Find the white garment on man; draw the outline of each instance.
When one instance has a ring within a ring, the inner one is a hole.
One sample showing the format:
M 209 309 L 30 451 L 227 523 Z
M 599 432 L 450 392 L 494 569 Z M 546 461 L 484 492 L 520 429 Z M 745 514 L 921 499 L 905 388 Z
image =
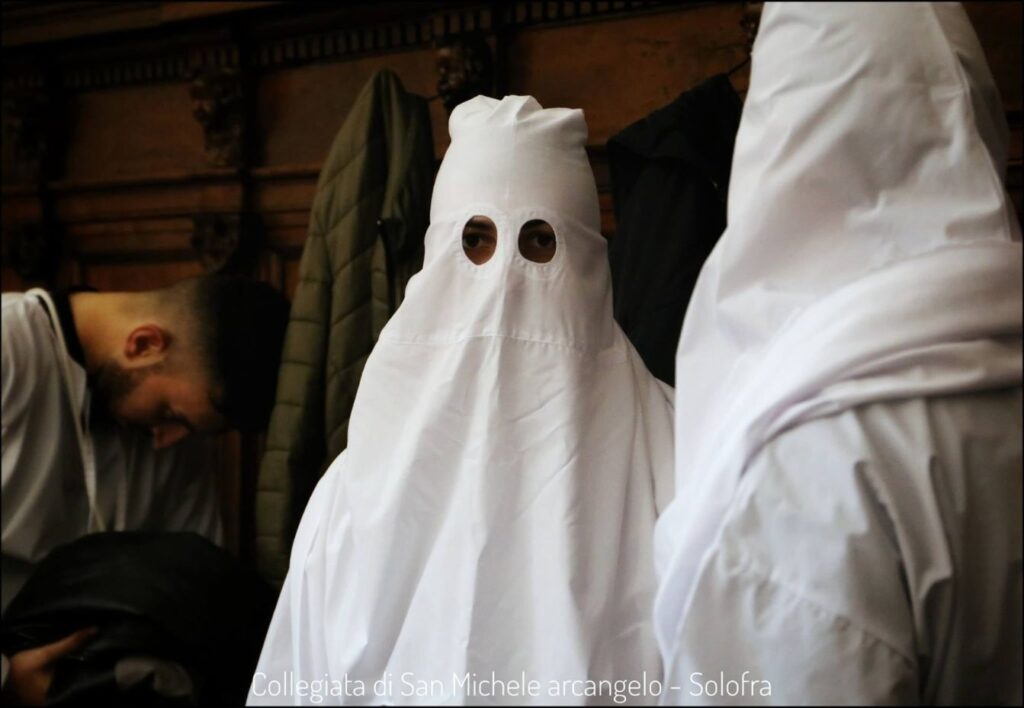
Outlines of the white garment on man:
M 656 552 L 661 579 L 654 617 L 672 703 L 1019 703 L 1022 697 L 1021 276 L 1020 228 L 1001 184 L 1007 145 L 1003 109 L 973 29 L 960 5 L 767 3 L 763 12 L 730 183 L 729 226 L 702 272 L 689 308 L 677 356 L 676 498 L 657 523 Z
M 652 540 L 655 517 L 671 493 L 672 444 L 670 391 L 653 378 L 612 318 L 609 271 L 594 180 L 585 151 L 586 127 L 581 110 L 543 109 L 530 97 L 510 96 L 500 101 L 480 96 L 455 108 L 450 121 L 452 142 L 435 183 L 423 270 L 412 279 L 401 307 L 389 322 L 365 367 L 353 411 L 348 448 L 329 468 L 312 496 L 294 541 L 289 570 L 250 691 L 249 703 L 513 703 L 611 702 L 613 689 L 635 704 L 656 700 L 605 684 L 595 698 L 598 680 L 660 679 L 660 664 L 650 616 L 655 586 Z M 545 264 L 527 261 L 516 247 L 520 226 L 535 218 L 549 222 L 558 238 L 554 258 Z M 477 266 L 463 253 L 462 228 L 475 214 L 489 217 L 497 227 L 497 248 L 489 261 Z M 320 696 L 309 689 L 311 681 L 320 681 Z
M 95 462 L 97 519 L 90 519 L 90 502 L 85 483 L 81 448 L 75 425 L 75 415 L 88 419 L 89 399 L 85 369 L 69 355 L 42 298 L 32 294 L 6 293 L 2 294 L 2 608 L 8 604 L 36 564 L 54 548 L 96 530 L 194 531 L 222 544 L 222 533 L 216 477 L 201 461 L 202 446 L 198 440 L 187 440 L 161 451 L 153 451 L 151 438 L 143 432 L 126 430 L 97 419 L 84 423 L 90 435 Z M 70 387 L 65 385 L 63 360 L 71 376 Z M 74 409 L 69 394 L 76 398 Z

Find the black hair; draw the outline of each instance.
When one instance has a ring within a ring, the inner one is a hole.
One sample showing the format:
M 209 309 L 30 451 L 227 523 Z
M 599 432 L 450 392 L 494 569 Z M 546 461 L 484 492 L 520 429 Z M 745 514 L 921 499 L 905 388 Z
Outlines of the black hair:
M 186 282 L 192 312 L 196 322 L 197 347 L 211 384 L 211 403 L 226 418 L 227 426 L 248 432 L 263 430 L 267 426 L 274 403 L 283 342 L 291 305 L 283 295 L 269 284 L 236 275 L 204 275 Z

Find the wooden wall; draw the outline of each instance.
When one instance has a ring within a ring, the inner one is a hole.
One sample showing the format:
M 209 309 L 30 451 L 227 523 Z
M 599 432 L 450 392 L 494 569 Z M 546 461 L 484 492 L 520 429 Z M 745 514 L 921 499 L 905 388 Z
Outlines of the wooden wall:
M 601 192 L 604 232 L 613 238 L 614 227 L 603 146 L 610 136 L 709 76 L 735 66 L 746 54 L 747 36 L 740 22 L 756 8 L 747 3 L 559 2 L 529 0 L 509 3 L 393 2 L 334 4 L 259 2 L 223 3 L 8 2 L 3 5 L 4 134 L 2 150 L 3 258 L 0 281 L 3 290 L 86 283 L 104 290 L 135 290 L 160 286 L 203 271 L 217 260 L 202 243 L 202 234 L 218 232 L 253 250 L 252 272 L 292 293 L 319 166 L 352 101 L 374 71 L 386 67 L 398 73 L 408 89 L 427 97 L 437 94 L 436 38 L 482 31 L 495 49 L 503 92 L 534 95 L 543 105 L 583 107 L 590 127 L 590 152 Z M 1009 187 L 1021 209 L 1021 4 L 982 2 L 967 6 L 1001 89 L 1013 133 Z M 212 445 L 213 465 L 220 471 L 231 546 L 247 558 L 251 552 L 251 500 L 262 442 L 230 433 Z M 197 77 L 218 76 L 222 70 L 239 92 L 234 114 L 241 129 L 237 154 L 224 156 L 223 144 L 233 140 L 231 132 L 211 130 L 215 143 L 210 146 L 190 91 Z M 448 145 L 445 107 L 437 99 L 430 104 L 436 153 L 439 160 Z M 733 78 L 741 92 L 747 79 L 745 70 Z M 55 268 L 48 272 L 46 253 L 54 253 Z

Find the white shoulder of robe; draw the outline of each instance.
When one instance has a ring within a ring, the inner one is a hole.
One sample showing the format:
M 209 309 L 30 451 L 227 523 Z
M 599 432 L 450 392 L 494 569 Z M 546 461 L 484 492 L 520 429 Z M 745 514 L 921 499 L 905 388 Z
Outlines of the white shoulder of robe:
M 1021 388 L 983 393 L 872 404 L 802 425 L 773 440 L 752 462 L 713 545 L 701 562 L 693 602 L 680 629 L 679 648 L 671 673 L 672 703 L 743 703 L 870 704 L 919 703 L 1020 704 L 1022 697 L 1022 505 Z M 753 680 L 770 680 L 771 696 L 767 697 Z M 743 691 L 743 695 L 721 695 L 730 689 Z
M 294 538 L 288 570 L 250 687 L 246 705 L 295 705 L 312 703 L 311 694 L 295 685 L 295 676 L 326 678 L 329 673 L 322 659 L 326 654 L 324 635 L 323 593 L 318 587 L 324 579 L 307 575 L 306 562 L 322 527 L 335 521 L 328 517 L 339 479 L 344 473 L 346 452 L 342 451 L 318 482 L 305 508 Z M 328 704 L 339 703 L 339 698 L 321 695 L 319 701 Z

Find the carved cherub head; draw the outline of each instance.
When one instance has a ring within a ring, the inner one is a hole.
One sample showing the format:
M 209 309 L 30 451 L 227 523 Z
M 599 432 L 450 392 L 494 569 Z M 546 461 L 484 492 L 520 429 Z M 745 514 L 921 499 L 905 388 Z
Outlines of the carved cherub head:
M 241 156 L 243 117 L 243 95 L 238 69 L 231 67 L 212 67 L 194 71 L 189 89 L 193 115 L 203 128 L 206 153 L 212 165 L 233 167 L 239 165 Z
M 483 36 L 471 35 L 463 35 L 444 39 L 438 43 L 437 64 L 439 74 L 438 92 L 445 107 L 449 112 L 457 105 L 477 95 L 491 93 L 493 85 L 493 65 L 490 48 Z

